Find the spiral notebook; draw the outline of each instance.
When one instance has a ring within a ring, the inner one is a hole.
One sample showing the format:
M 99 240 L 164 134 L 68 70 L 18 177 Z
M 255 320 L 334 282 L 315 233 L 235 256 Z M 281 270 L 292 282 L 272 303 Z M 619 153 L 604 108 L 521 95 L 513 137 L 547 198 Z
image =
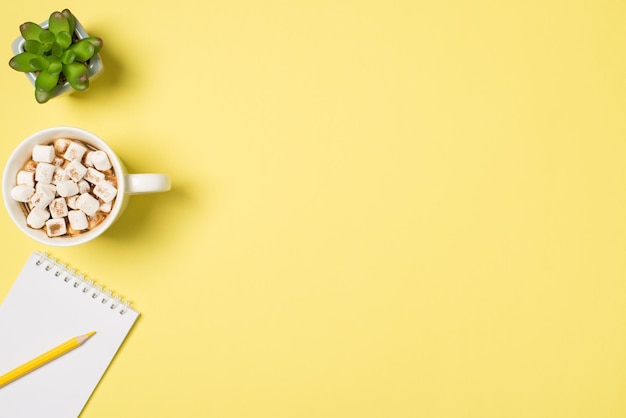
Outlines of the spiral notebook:
M 95 335 L 81 346 L 5 386 L 0 389 L 0 417 L 31 418 L 35 417 L 58 418 L 78 417 L 140 314 L 122 300 L 71 269 L 42 253 L 35 252 L 30 257 L 0 307 L 0 376 L 73 337 L 95 331 Z

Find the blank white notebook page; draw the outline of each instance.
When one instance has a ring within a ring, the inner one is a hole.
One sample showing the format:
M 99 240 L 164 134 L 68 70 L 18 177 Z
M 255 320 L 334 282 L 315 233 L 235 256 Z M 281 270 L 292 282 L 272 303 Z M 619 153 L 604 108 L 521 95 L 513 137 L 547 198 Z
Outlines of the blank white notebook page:
M 0 417 L 15 418 L 65 418 L 78 417 L 139 315 L 137 311 L 63 265 L 41 253 L 35 252 L 30 257 L 0 307 L 0 375 L 12 370 L 17 367 L 74 337 L 93 331 L 97 333 L 79 347 L 5 386 L 0 388 Z

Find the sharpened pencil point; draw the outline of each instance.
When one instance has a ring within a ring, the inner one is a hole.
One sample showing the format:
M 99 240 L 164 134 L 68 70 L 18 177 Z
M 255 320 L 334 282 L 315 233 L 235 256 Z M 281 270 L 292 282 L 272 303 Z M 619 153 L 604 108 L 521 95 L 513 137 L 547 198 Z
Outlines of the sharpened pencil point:
M 97 332 L 93 331 L 86 334 L 76 337 L 76 339 L 79 345 L 81 345 L 96 333 Z

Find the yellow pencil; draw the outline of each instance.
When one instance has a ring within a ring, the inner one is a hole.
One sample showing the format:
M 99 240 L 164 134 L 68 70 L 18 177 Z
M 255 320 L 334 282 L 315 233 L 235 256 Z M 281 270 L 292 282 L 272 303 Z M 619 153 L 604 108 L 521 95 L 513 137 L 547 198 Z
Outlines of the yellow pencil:
M 9 372 L 0 376 L 0 388 L 32 371 L 57 358 L 65 354 L 81 345 L 96 333 L 91 331 L 90 333 L 73 338 L 62 344 L 37 357 Z

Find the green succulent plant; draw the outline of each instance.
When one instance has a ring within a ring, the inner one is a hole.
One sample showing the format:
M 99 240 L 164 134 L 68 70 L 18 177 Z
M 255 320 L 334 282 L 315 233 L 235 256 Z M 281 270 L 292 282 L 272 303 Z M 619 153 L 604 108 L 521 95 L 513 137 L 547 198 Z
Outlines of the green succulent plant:
M 75 16 L 66 8 L 63 12 L 54 11 L 49 18 L 47 28 L 32 22 L 27 22 L 19 26 L 20 32 L 25 41 L 24 46 L 24 51 L 12 57 L 8 65 L 18 72 L 31 72 L 36 75 L 35 88 L 35 97 L 38 103 L 44 103 L 53 97 L 57 86 L 66 82 L 76 91 L 85 91 L 89 86 L 88 61 L 101 50 L 103 43 L 100 38 L 91 36 L 79 40 L 75 33 Z

